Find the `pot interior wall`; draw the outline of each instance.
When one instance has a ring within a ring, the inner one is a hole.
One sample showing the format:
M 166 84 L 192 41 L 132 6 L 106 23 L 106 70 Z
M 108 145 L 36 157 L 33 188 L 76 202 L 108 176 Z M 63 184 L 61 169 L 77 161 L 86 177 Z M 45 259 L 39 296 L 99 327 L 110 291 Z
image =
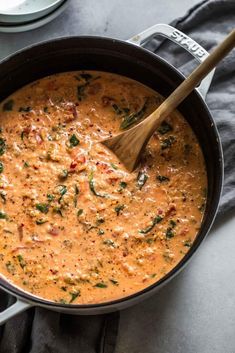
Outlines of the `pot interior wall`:
M 54 73 L 75 70 L 90 69 L 94 70 L 107 71 L 130 77 L 141 82 L 157 91 L 164 96 L 169 95 L 172 90 L 182 81 L 182 76 L 173 68 L 163 60 L 151 53 L 127 43 L 105 38 L 85 37 L 72 37 L 45 43 L 35 46 L 20 52 L 0 64 L 0 101 L 24 85 L 35 80 Z M 208 200 L 202 228 L 194 245 L 197 247 L 208 231 L 213 220 L 217 207 L 220 194 L 222 179 L 222 166 L 220 146 L 209 112 L 201 97 L 195 91 L 180 105 L 179 109 L 190 124 L 197 136 L 202 147 L 206 162 L 209 183 L 208 188 Z

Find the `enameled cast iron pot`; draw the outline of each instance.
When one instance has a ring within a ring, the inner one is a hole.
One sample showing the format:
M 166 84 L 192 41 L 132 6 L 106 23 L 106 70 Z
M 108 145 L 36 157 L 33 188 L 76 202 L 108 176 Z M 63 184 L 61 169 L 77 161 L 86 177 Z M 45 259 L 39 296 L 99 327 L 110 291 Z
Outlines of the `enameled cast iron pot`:
M 181 32 L 167 25 L 155 25 L 126 42 L 114 39 L 98 37 L 71 37 L 48 41 L 20 51 L 0 63 L 0 101 L 21 87 L 35 80 L 54 73 L 75 70 L 94 70 L 107 71 L 123 75 L 139 81 L 157 91 L 164 96 L 168 95 L 184 80 L 184 76 L 174 67 L 158 56 L 140 47 L 155 35 L 160 34 L 174 41 L 187 50 L 199 61 L 203 61 L 208 55 L 204 49 L 191 39 Z M 16 297 L 16 303 L 0 314 L 0 324 L 24 310 L 33 306 L 40 306 L 57 311 L 72 314 L 98 314 L 122 309 L 134 304 L 155 293 L 181 270 L 193 255 L 209 231 L 215 217 L 221 193 L 223 178 L 223 162 L 221 145 L 216 127 L 204 99 L 209 87 L 213 75 L 213 71 L 190 96 L 180 105 L 179 109 L 193 129 L 201 145 L 204 154 L 208 176 L 208 196 L 205 214 L 199 234 L 189 251 L 177 266 L 158 282 L 137 293 L 121 299 L 99 304 L 79 305 L 65 305 L 47 301 L 24 292 L 4 279 L 0 277 L 0 288 Z

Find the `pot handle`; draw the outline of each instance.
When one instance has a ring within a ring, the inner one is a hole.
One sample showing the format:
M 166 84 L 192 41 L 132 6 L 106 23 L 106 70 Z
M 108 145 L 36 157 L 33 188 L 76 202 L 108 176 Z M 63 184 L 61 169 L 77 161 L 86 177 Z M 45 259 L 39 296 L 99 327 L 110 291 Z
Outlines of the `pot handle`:
M 165 24 L 157 24 L 130 38 L 127 42 L 141 46 L 145 44 L 151 39 L 157 35 L 161 35 L 169 39 L 177 44 L 189 52 L 197 61 L 202 62 L 208 57 L 209 53 L 195 41 L 179 30 L 169 25 Z M 203 80 L 199 86 L 198 89 L 202 96 L 205 98 L 210 86 L 215 70 L 214 68 Z
M 6 321 L 20 313 L 32 307 L 32 305 L 21 300 L 17 299 L 15 303 L 2 312 L 0 312 L 0 325 L 4 324 Z

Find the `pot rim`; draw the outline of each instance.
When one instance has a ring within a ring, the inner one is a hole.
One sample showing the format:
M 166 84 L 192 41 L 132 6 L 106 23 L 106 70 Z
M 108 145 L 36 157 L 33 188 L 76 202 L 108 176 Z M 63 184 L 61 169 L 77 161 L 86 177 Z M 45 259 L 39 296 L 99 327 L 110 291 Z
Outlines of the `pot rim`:
M 207 117 L 211 123 L 211 128 L 216 138 L 219 161 L 219 168 L 218 172 L 219 176 L 219 181 L 217 184 L 217 194 L 215 197 L 214 203 L 210 206 L 210 211 L 207 216 L 206 223 L 202 225 L 194 241 L 192 246 L 186 254 L 176 266 L 163 277 L 151 285 L 139 291 L 121 298 L 105 302 L 89 304 L 63 304 L 47 300 L 24 291 L 10 282 L 0 275 L 0 288 L 18 298 L 37 306 L 43 306 L 49 308 L 55 309 L 55 308 L 68 310 L 97 309 L 106 308 L 139 298 L 161 287 L 176 275 L 185 266 L 195 253 L 208 233 L 214 221 L 218 208 L 223 186 L 224 172 L 223 154 L 221 140 L 216 125 L 208 107 L 200 92 L 195 88 L 190 95 L 196 95 L 199 103 L 203 105 L 207 113 Z M 186 77 L 176 68 L 170 63 L 158 55 L 144 48 L 123 40 L 99 36 L 67 36 L 58 38 L 39 42 L 39 43 L 31 45 L 19 50 L 0 61 L 0 66 L 10 60 L 26 53 L 31 49 L 43 47 L 52 44 L 65 41 L 67 42 L 75 40 L 93 40 L 110 43 L 116 43 L 128 47 L 133 47 L 152 58 L 152 60 L 157 60 L 170 71 L 174 71 L 182 82 Z M 204 223 L 205 218 L 203 218 Z

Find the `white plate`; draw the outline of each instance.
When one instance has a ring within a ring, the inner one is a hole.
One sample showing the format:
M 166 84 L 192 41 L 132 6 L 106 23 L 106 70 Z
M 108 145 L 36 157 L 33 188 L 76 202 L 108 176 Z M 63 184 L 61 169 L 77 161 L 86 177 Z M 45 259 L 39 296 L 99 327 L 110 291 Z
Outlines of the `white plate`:
M 0 22 L 4 22 L 13 24 L 17 24 L 38 19 L 54 11 L 58 7 L 59 7 L 63 0 L 0 0 Z
M 65 10 L 68 5 L 70 0 L 64 0 L 61 5 L 57 8 L 51 13 L 35 21 L 33 21 L 29 23 L 14 25 L 4 25 L 0 24 L 0 32 L 11 33 L 22 32 L 38 28 L 48 23 L 54 19 L 58 16 Z

